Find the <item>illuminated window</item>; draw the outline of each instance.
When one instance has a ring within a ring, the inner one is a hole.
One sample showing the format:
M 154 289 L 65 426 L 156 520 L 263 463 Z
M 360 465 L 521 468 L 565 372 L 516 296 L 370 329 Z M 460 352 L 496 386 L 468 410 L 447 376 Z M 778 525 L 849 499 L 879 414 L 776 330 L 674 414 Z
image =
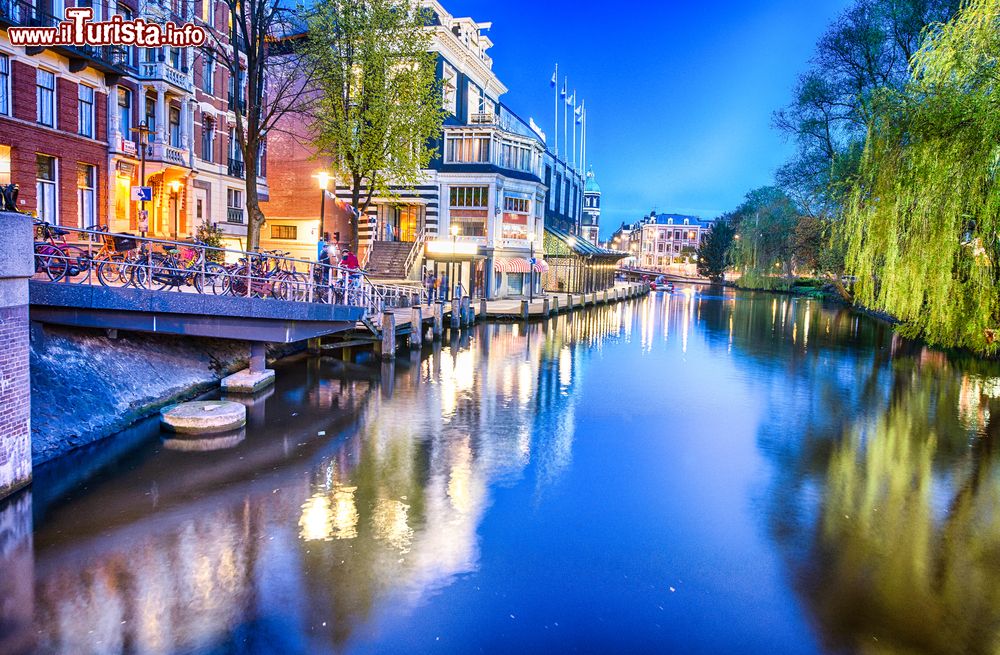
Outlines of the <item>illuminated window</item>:
M 271 238 L 276 239 L 293 240 L 297 239 L 297 226 L 293 225 L 271 225 Z

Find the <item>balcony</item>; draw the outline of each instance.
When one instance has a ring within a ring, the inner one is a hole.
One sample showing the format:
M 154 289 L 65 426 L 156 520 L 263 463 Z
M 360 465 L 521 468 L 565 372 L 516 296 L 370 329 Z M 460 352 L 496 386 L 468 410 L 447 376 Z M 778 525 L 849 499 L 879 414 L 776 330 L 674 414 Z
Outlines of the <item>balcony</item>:
M 244 215 L 244 210 L 240 208 L 227 207 L 227 223 L 236 224 L 244 224 L 245 220 Z
M 164 81 L 187 93 L 194 93 L 194 88 L 193 81 L 189 73 L 175 68 L 164 61 L 158 62 L 141 62 L 139 65 L 137 78 L 144 81 Z
M 123 46 L 85 46 L 57 45 L 50 48 L 69 59 L 70 72 L 78 72 L 89 65 L 103 72 L 115 75 L 125 75 L 131 67 L 130 60 L 130 49 Z M 30 0 L 0 0 L 0 28 L 15 26 L 34 27 L 56 27 L 62 19 L 33 5 Z M 38 54 L 46 48 L 41 46 L 27 46 L 25 52 L 29 55 Z
M 244 178 L 245 165 L 243 160 L 228 158 L 227 172 L 229 176 L 241 179 Z
M 469 123 L 472 125 L 498 125 L 498 119 L 496 115 L 492 113 L 477 113 L 470 115 Z

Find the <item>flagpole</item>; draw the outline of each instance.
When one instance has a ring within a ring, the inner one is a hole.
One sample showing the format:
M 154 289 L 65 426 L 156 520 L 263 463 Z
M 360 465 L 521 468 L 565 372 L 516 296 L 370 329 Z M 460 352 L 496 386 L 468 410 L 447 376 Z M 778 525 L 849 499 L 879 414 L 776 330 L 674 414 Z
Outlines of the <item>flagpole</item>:
M 557 158 L 559 153 L 558 124 L 559 93 L 558 80 L 558 63 L 556 63 L 555 67 L 553 91 L 554 93 L 554 106 L 555 122 L 554 135 L 555 143 L 554 152 Z
M 582 161 L 584 175 L 586 176 L 588 172 L 586 157 L 586 138 L 587 116 L 587 111 L 584 107 L 582 114 L 582 155 L 583 163 Z
M 568 147 L 569 143 L 567 118 L 568 102 L 564 101 L 563 105 L 564 113 L 564 147 Z M 568 94 L 568 76 L 564 81 L 564 89 Z
M 578 172 L 578 162 L 577 139 L 577 120 L 576 97 L 576 90 L 573 91 L 573 114 L 574 118 L 573 123 L 573 143 L 572 164 L 575 171 Z

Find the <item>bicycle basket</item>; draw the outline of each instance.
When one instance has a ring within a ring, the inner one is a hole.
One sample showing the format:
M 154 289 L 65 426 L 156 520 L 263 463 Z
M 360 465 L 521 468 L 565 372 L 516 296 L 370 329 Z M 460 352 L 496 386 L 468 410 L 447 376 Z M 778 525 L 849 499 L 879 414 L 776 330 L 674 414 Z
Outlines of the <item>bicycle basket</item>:
M 120 251 L 126 251 L 138 248 L 138 242 L 133 238 L 118 236 L 113 237 L 115 250 Z

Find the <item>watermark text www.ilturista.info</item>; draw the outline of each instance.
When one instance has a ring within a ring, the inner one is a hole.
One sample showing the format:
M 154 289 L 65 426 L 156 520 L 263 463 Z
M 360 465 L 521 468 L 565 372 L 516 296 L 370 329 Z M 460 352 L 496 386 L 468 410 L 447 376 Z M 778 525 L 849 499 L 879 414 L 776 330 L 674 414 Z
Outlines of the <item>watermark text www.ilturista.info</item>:
M 8 31 L 11 44 L 17 46 L 39 46 L 132 45 L 142 47 L 155 47 L 166 46 L 181 47 L 202 45 L 207 37 L 206 30 L 202 27 L 189 23 L 179 25 L 172 22 L 162 23 L 152 23 L 141 18 L 126 20 L 116 14 L 109 21 L 93 22 L 93 8 L 70 7 L 65 10 L 66 19 L 53 27 L 10 27 Z

